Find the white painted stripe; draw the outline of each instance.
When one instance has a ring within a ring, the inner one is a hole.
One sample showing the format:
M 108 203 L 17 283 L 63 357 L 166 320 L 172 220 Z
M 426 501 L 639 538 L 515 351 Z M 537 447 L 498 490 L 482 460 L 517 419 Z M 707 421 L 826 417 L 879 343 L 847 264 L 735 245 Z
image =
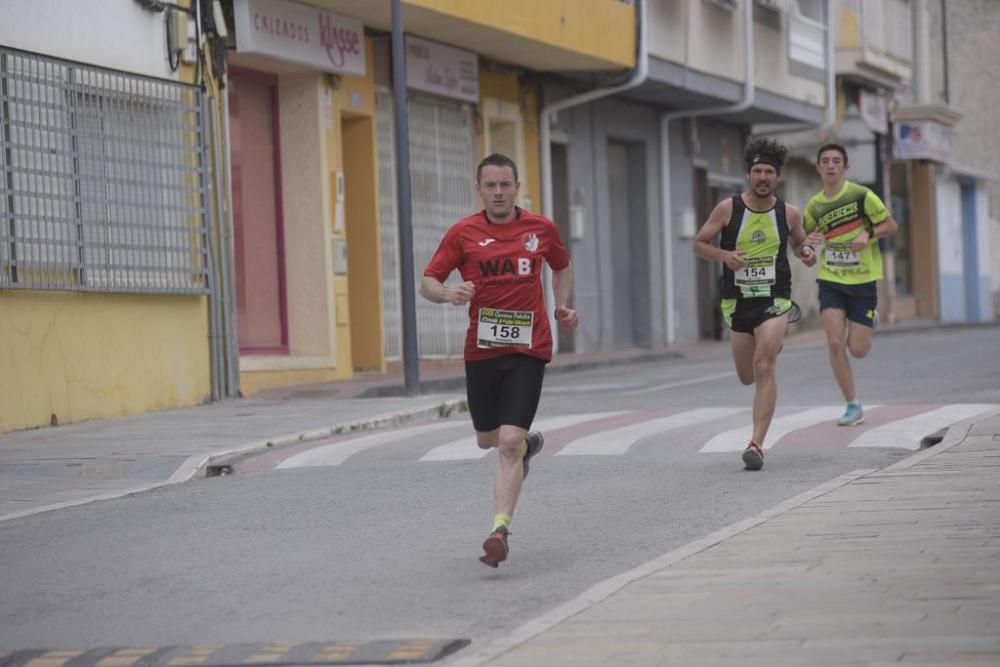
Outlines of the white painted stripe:
M 826 421 L 834 421 L 842 415 L 843 407 L 835 407 L 826 406 L 810 409 L 777 419 L 773 420 L 769 427 L 763 448 L 767 449 L 773 446 L 783 437 L 790 432 Z M 746 447 L 752 436 L 753 428 L 752 424 L 720 433 L 711 439 L 701 448 L 700 452 L 707 453 L 741 451 Z M 879 406 L 869 406 L 873 408 Z
M 463 425 L 463 422 L 452 421 L 411 427 L 359 437 L 344 441 L 340 441 L 317 447 L 290 457 L 279 464 L 278 469 L 340 465 L 351 456 L 359 452 L 388 444 L 411 439 L 426 434 Z
M 450 442 L 435 448 L 426 453 L 419 461 L 423 462 L 478 459 L 488 454 L 491 450 L 480 449 L 476 443 L 476 437 L 472 435 Z M 544 432 L 575 425 L 581 423 L 623 414 L 627 411 L 619 411 L 615 412 L 590 413 L 571 415 L 540 420 L 532 424 L 532 430 L 538 430 Z
M 896 421 L 864 432 L 848 446 L 853 447 L 890 447 L 918 450 L 922 438 L 962 420 L 981 414 L 997 407 L 995 404 L 956 404 L 946 406 L 918 415 Z
M 574 441 L 559 451 L 555 455 L 618 455 L 626 453 L 634 444 L 643 438 L 703 422 L 709 421 L 745 411 L 745 408 L 700 408 L 661 418 L 654 419 L 590 435 Z
M 617 392 L 617 395 L 632 395 L 652 392 L 656 392 L 708 382 L 736 377 L 736 373 L 731 371 L 721 373 L 670 383 L 630 390 Z

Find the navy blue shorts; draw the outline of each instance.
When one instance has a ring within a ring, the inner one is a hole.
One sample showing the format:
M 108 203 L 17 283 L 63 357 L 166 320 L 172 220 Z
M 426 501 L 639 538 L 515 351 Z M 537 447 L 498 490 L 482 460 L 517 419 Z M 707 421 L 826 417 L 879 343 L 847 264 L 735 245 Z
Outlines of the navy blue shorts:
M 873 281 L 855 285 L 847 285 L 818 279 L 820 311 L 831 308 L 845 311 L 847 320 L 873 328 L 877 305 L 877 283 Z
M 534 418 L 541 394 L 546 362 L 536 357 L 515 353 L 484 360 L 466 362 L 467 395 L 470 413 L 475 430 L 479 432 L 493 431 L 503 425 L 512 425 L 528 430 Z

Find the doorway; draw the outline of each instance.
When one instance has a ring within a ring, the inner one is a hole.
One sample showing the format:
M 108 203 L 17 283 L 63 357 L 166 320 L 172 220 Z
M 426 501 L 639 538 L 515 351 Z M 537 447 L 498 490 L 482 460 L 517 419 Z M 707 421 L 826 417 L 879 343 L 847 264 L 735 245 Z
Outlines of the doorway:
M 280 146 L 278 128 L 277 76 L 233 67 L 230 71 L 229 99 L 230 141 L 234 230 L 234 255 L 240 353 L 288 353 L 288 339 L 282 223 Z
M 612 323 L 614 348 L 621 349 L 651 346 L 649 295 L 649 247 L 646 198 L 645 146 L 641 143 L 609 140 L 607 150 L 612 267 L 613 319 Z

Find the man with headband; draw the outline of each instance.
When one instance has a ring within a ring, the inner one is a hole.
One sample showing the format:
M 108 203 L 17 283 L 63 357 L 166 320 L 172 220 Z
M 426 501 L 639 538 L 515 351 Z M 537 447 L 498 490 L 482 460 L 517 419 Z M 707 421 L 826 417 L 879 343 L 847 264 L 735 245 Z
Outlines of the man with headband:
M 842 426 L 854 426 L 864 421 L 863 409 L 856 395 L 852 371 L 847 352 L 860 360 L 870 351 L 877 310 L 877 281 L 883 277 L 882 261 L 877 239 L 892 235 L 899 228 L 879 197 L 867 188 L 846 180 L 845 175 L 848 168 L 847 152 L 843 146 L 831 143 L 820 147 L 817 156 L 817 168 L 825 188 L 811 198 L 805 208 L 804 225 L 811 246 L 822 249 L 818 277 L 820 312 L 827 338 L 830 367 L 847 404 L 844 413 L 837 422 Z
M 794 254 L 809 267 L 815 264 L 816 257 L 806 238 L 799 209 L 786 203 L 774 194 L 787 152 L 785 147 L 771 139 L 759 138 L 747 145 L 744 157 L 750 189 L 717 204 L 695 238 L 694 251 L 700 258 L 723 263 L 721 315 L 731 331 L 731 347 L 738 377 L 744 385 L 755 385 L 752 438 L 743 451 L 742 460 L 747 470 L 760 470 L 763 466 L 765 438 L 774 413 L 777 395 L 775 364 L 789 322 L 798 319 L 798 308 L 791 300 L 791 272 L 786 252 L 789 237 Z M 718 248 L 712 242 L 721 234 Z

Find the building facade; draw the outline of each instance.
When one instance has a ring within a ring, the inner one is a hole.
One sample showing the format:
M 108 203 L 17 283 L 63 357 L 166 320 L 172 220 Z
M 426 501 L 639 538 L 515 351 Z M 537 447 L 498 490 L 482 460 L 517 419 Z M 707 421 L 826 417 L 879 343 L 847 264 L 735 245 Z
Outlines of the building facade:
M 215 281 L 209 98 L 194 79 L 212 75 L 196 68 L 195 48 L 187 33 L 196 11 L 184 8 L 155 13 L 137 3 L 97 0 L 84 4 L 44 1 L 6 4 L 0 24 L 0 118 L 0 363 L 0 432 L 200 403 L 221 396 L 220 367 L 211 340 L 219 337 L 222 324 L 210 315 L 218 305 Z
M 556 219 L 567 219 L 577 273 L 576 304 L 583 312 L 591 313 L 573 337 L 560 341 L 560 350 L 588 351 L 651 347 L 725 335 L 718 312 L 720 267 L 695 259 L 691 248 L 694 236 L 718 201 L 744 189 L 743 148 L 755 123 L 820 123 L 825 114 L 827 91 L 826 5 L 822 2 L 722 2 L 675 0 L 637 4 L 645 8 L 648 72 L 635 87 L 558 112 L 553 125 L 553 192 L 557 194 Z M 545 104 L 580 93 L 590 81 L 565 77 L 545 83 Z M 603 84 L 612 87 L 617 82 L 605 78 Z

